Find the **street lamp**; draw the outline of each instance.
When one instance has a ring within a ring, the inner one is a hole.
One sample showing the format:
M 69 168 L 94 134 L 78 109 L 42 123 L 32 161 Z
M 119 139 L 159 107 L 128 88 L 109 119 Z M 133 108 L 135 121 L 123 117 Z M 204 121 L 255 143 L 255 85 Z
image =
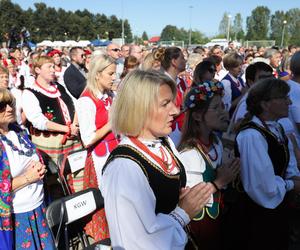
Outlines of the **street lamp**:
M 287 22 L 285 19 L 283 22 L 282 36 L 281 39 L 281 43 L 280 47 L 282 48 L 283 47 L 283 43 L 285 31 L 285 29 Z
M 124 9 L 123 0 L 121 0 L 121 10 L 122 14 L 121 12 L 122 18 L 122 35 L 121 33 L 122 39 L 122 45 L 125 43 L 124 38 L 125 37 L 124 34 Z
M 189 21 L 189 46 L 191 46 L 191 41 L 192 29 L 191 25 L 192 27 L 191 22 L 192 24 L 192 12 L 193 6 L 189 6 L 190 11 L 189 18 L 190 16 Z
M 230 23 L 231 15 L 226 16 L 228 17 L 227 30 L 227 40 L 229 43 L 230 29 Z

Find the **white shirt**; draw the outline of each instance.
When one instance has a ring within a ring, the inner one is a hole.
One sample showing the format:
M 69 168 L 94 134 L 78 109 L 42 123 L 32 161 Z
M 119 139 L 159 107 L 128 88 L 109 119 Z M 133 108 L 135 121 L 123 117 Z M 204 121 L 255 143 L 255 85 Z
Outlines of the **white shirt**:
M 300 132 L 295 124 L 300 123 L 300 83 L 298 83 L 292 80 L 288 80 L 287 82 L 290 87 L 290 90 L 289 95 L 292 102 L 292 103 L 289 107 L 289 118 L 290 120 L 293 124 L 297 142 L 299 147 L 300 147 Z
M 89 97 L 83 96 L 85 97 L 80 97 L 77 101 L 76 108 L 80 130 L 81 139 L 85 145 L 89 145 L 96 135 L 97 128 L 95 123 L 96 115 L 96 107 L 92 99 Z M 102 156 L 98 156 L 93 150 L 92 157 L 97 177 L 98 185 L 101 183 L 102 173 L 102 168 L 105 163 L 108 156 L 110 152 L 109 153 L 108 149 L 106 155 Z M 98 99 L 107 98 L 108 96 L 107 94 L 103 94 L 99 91 L 97 97 Z M 109 109 L 110 105 L 106 108 Z
M 231 82 L 229 80 L 225 79 L 224 79 L 220 82 L 223 84 L 224 88 L 224 95 L 222 99 L 225 106 L 225 108 L 228 112 L 230 110 L 231 104 L 232 95 Z M 234 82 L 238 83 L 238 79 L 230 74 L 231 73 L 228 73 L 231 78 Z M 238 85 L 236 85 L 240 91 L 241 91 L 243 87 L 241 83 Z
M 113 249 L 148 250 L 174 250 L 179 249 L 183 250 L 187 241 L 187 236 L 182 226 L 172 217 L 168 214 L 159 213 L 155 215 L 155 210 L 156 200 L 153 192 L 145 175 L 139 166 L 133 161 L 129 159 L 117 158 L 110 163 L 107 167 L 102 178 L 101 191 L 105 201 L 105 208 Z M 176 207 L 175 210 L 177 214 L 179 214 L 186 224 L 191 220 L 182 208 Z M 121 144 L 129 144 L 136 147 L 126 136 L 121 142 Z M 180 157 L 173 143 L 169 139 L 173 152 Z M 157 164 L 151 157 L 146 154 L 147 158 Z
M 292 149 L 292 145 L 290 141 L 289 142 L 290 159 L 286 173 L 285 178 L 275 175 L 272 162 L 268 154 L 268 145 L 263 135 L 255 129 L 247 129 L 240 132 L 237 137 L 238 148 L 240 153 L 241 169 L 240 175 L 245 192 L 250 196 L 252 200 L 261 206 L 267 208 L 276 208 L 282 201 L 287 191 L 293 189 L 294 185 L 290 178 L 294 176 L 300 176 L 295 157 Z M 274 121 L 270 122 L 266 122 L 269 128 L 278 138 L 282 137 L 279 132 L 278 123 Z M 252 121 L 262 126 L 263 126 L 259 119 L 257 117 L 253 117 Z
M 42 112 L 39 101 L 35 95 L 29 90 L 24 89 L 22 96 L 22 101 L 23 109 L 27 119 L 32 123 L 33 127 L 43 131 L 43 130 L 47 130 L 47 125 L 48 119 L 44 115 Z M 59 91 L 58 92 L 54 94 L 50 94 L 39 88 L 34 85 L 31 88 L 42 93 L 48 96 L 55 97 L 60 97 L 61 95 Z M 48 89 L 52 91 L 56 89 L 53 85 Z
M 42 180 L 24 187 L 13 192 L 13 213 L 22 213 L 30 211 L 36 208 L 42 204 L 44 197 L 43 188 L 43 184 Z M 28 164 L 32 160 L 39 161 L 37 154 L 32 155 L 34 156 L 28 157 L 23 155 L 19 155 L 17 151 L 13 151 L 9 145 L 4 141 L 3 142 L 8 158 L 11 172 L 13 178 L 23 174 Z M 17 135 L 14 131 L 9 131 L 6 137 L 13 142 L 16 147 L 24 151 L 28 151 L 23 144 L 20 144 Z

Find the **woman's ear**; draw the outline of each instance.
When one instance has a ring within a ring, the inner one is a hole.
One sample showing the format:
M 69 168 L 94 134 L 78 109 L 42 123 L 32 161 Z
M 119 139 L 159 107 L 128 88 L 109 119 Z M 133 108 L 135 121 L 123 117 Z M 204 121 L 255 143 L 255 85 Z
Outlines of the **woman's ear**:
M 38 76 L 40 73 L 41 69 L 39 67 L 35 67 L 34 70 L 34 71 Z

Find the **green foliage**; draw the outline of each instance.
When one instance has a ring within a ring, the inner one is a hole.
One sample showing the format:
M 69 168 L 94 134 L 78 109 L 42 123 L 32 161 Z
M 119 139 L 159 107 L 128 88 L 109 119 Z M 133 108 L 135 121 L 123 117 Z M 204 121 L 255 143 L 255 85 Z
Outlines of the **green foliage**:
M 65 10 L 61 8 L 57 9 L 49 7 L 44 3 L 34 3 L 35 9 L 22 10 L 20 6 L 11 2 L 10 0 L 0 0 L 0 41 L 7 41 L 7 35 L 14 27 L 18 34 L 24 26 L 31 33 L 31 39 L 36 42 L 46 39 L 55 40 L 92 40 L 97 38 L 108 39 L 110 35 L 112 39 L 121 37 L 122 29 L 122 20 L 113 15 L 110 18 L 103 14 L 93 14 L 86 9 L 73 12 Z M 132 34 L 130 25 L 127 20 L 124 20 L 124 33 L 126 42 L 132 42 Z
M 144 41 L 148 41 L 149 39 L 147 34 L 145 30 L 142 35 L 143 42 Z
M 284 35 L 283 39 L 283 44 L 287 44 L 287 40 L 288 34 L 287 35 L 286 25 L 283 21 L 287 21 L 287 15 L 282 11 L 276 11 L 271 17 L 271 21 L 270 26 L 271 28 L 270 39 L 275 40 L 277 45 L 281 45 L 282 36 L 283 34 Z M 283 33 L 283 31 L 285 31 L 284 34 Z
M 298 45 L 300 46 L 300 9 L 298 8 L 293 8 L 286 12 L 287 20 L 287 33 L 289 44 L 293 44 Z
M 229 13 L 225 12 L 223 15 L 223 16 L 219 25 L 219 35 L 221 35 L 221 36 L 226 38 L 228 30 L 228 21 L 229 23 L 230 21 Z M 230 22 L 229 24 L 229 26 L 231 26 Z M 231 29 L 230 27 L 229 28 Z
M 247 17 L 247 34 L 246 36 L 248 40 L 264 40 L 268 39 L 268 35 L 270 18 L 270 11 L 267 7 L 263 6 L 258 6 L 252 11 L 251 16 Z
M 162 31 L 160 40 L 163 41 L 184 41 L 185 44 L 188 44 L 189 36 L 189 31 L 188 31 L 184 29 L 183 28 L 179 29 L 175 26 L 170 25 L 166 25 Z M 203 44 L 207 42 L 208 38 L 204 36 L 204 34 L 199 31 L 196 30 L 191 32 L 191 43 L 194 44 Z
M 231 30 L 232 30 L 232 34 L 231 37 L 234 37 L 234 40 L 240 40 L 244 39 L 243 22 L 243 21 L 242 17 L 240 13 L 237 13 L 234 19 L 233 26 Z

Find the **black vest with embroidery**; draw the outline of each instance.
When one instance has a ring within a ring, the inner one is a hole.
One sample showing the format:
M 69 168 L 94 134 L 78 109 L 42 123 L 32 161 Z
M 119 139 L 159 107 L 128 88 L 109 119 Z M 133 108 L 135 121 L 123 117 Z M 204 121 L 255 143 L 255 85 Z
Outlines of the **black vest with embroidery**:
M 242 131 L 246 129 L 251 129 L 251 128 L 256 130 L 263 135 L 268 145 L 268 154 L 272 162 L 275 174 L 279 176 L 284 177 L 289 161 L 290 157 L 288 147 L 288 140 L 286 136 L 282 127 L 280 125 L 280 131 L 283 136 L 284 140 L 284 142 L 282 142 L 278 141 L 277 136 L 275 135 L 270 131 L 265 128 L 260 126 L 253 122 L 249 122 L 240 128 L 237 134 Z M 240 156 L 237 145 L 237 141 L 235 144 L 235 150 L 236 158 Z
M 46 95 L 36 90 L 29 88 L 26 89 L 30 91 L 35 95 L 35 97 L 38 99 L 43 115 L 45 115 L 48 119 L 49 120 L 59 124 L 66 125 L 66 124 L 61 107 L 59 101 L 57 97 L 53 98 Z M 73 121 L 75 112 L 75 108 L 73 102 L 71 98 L 67 93 L 64 87 L 59 84 L 56 84 L 57 87 L 61 95 L 60 97 L 64 102 L 66 105 L 68 109 L 71 120 L 72 121 Z M 47 133 L 47 131 L 40 131 L 33 127 L 29 122 L 28 127 L 30 127 L 30 133 L 38 134 L 43 133 Z M 51 132 L 51 134 L 56 134 L 56 132 Z
M 138 150 L 134 147 L 129 145 L 120 145 L 112 151 L 104 166 L 102 171 L 104 172 L 106 168 L 110 162 L 117 158 L 126 158 L 131 160 L 137 163 L 145 175 L 154 194 L 156 198 L 156 204 L 155 213 L 169 213 L 174 210 L 177 205 L 179 201 L 179 197 L 180 189 L 186 185 L 186 177 L 185 170 L 183 165 L 180 161 L 174 154 L 171 149 L 171 148 L 166 139 L 163 139 L 162 144 L 166 147 L 170 154 L 172 154 L 179 169 L 179 173 L 174 175 L 165 173 L 159 166 L 155 164 L 146 157 L 142 152 Z

